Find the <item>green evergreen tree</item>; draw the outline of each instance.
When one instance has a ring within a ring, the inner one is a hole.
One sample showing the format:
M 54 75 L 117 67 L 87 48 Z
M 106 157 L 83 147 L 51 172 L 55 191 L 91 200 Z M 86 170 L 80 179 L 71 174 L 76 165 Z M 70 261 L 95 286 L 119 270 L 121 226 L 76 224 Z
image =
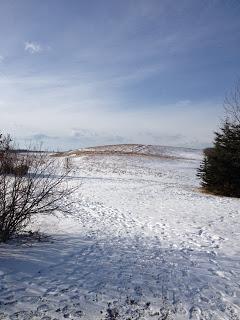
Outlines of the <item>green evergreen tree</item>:
M 238 121 L 233 121 L 231 122 L 227 119 L 224 123 L 219 132 L 215 132 L 214 147 L 209 149 L 205 149 L 203 162 L 198 170 L 198 175 L 202 181 L 202 185 L 205 190 L 216 194 L 236 197 L 240 197 L 240 125 Z

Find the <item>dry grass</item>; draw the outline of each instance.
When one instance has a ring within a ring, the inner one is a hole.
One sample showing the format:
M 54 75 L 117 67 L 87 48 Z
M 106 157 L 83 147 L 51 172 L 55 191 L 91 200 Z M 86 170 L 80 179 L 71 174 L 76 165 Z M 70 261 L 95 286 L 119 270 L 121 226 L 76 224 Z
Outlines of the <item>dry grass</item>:
M 60 152 L 53 154 L 53 156 L 58 157 L 65 157 L 69 156 L 73 157 L 92 156 L 100 156 L 102 155 L 107 156 L 105 155 L 112 156 L 132 156 L 136 157 L 136 156 L 156 158 L 173 160 L 178 159 L 184 159 L 181 157 L 173 156 L 169 155 L 152 153 L 143 145 L 131 144 L 124 144 L 122 145 L 110 145 L 93 147 L 71 151 L 65 152 Z

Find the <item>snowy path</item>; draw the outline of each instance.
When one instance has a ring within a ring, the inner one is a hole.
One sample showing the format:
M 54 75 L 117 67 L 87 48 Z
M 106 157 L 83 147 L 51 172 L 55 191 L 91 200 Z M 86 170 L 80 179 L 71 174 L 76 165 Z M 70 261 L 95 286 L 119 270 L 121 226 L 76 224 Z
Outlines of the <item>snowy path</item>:
M 196 160 L 166 160 L 138 157 L 97 156 L 75 159 L 76 170 L 72 178 L 73 185 L 82 182 L 81 190 L 74 194 L 76 205 L 73 215 L 42 218 L 34 225 L 52 235 L 51 241 L 18 245 L 10 243 L 0 246 L 0 319 L 114 319 L 113 314 L 120 313 L 118 319 L 154 319 L 240 319 L 240 286 L 239 229 L 240 201 L 236 199 L 209 196 L 197 192 L 198 182 L 195 177 L 195 169 L 200 163 Z

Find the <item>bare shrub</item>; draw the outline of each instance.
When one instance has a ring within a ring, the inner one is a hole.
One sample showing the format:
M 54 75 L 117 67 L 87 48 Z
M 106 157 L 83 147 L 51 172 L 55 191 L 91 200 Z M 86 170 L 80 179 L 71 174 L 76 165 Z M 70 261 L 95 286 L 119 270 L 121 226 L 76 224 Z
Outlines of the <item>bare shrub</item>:
M 65 170 L 63 172 L 57 160 L 44 152 L 22 152 L 15 152 L 12 148 L 0 143 L 0 221 L 0 241 L 4 242 L 27 226 L 31 220 L 31 218 L 37 214 L 52 214 L 55 210 L 64 211 L 68 211 L 70 207 L 71 203 L 67 201 L 68 196 L 72 193 L 73 189 L 68 186 L 66 177 L 70 172 Z

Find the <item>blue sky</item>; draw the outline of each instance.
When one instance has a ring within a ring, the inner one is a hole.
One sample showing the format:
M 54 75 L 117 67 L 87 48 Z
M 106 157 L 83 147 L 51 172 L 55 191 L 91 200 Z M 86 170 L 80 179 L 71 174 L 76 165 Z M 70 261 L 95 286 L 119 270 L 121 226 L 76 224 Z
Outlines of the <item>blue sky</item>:
M 43 141 L 46 148 L 67 149 L 90 145 L 120 143 L 142 143 L 198 147 L 209 145 L 213 137 L 213 131 L 217 128 L 223 113 L 222 103 L 225 96 L 233 87 L 240 74 L 240 2 L 236 0 L 221 1 L 213 0 L 189 1 L 155 0 L 94 0 L 83 1 L 79 0 L 0 0 L 0 129 L 17 137 L 22 144 L 30 140 Z

